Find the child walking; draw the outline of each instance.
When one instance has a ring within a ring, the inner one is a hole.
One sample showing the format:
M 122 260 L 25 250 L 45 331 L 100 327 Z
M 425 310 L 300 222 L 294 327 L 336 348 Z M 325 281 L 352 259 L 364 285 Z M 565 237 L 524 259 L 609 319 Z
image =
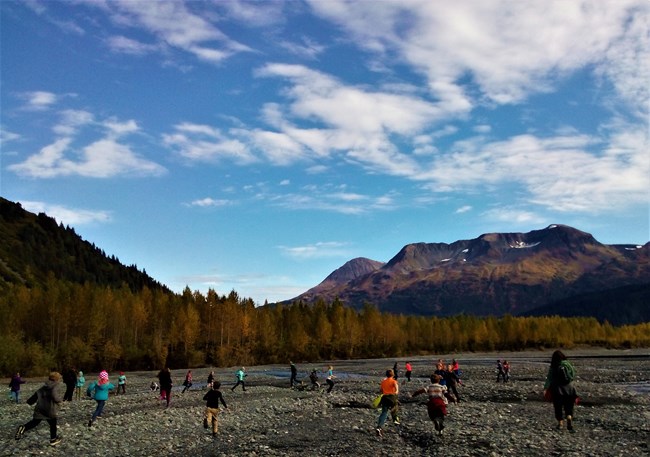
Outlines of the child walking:
M 60 403 L 63 401 L 63 395 L 61 391 L 61 374 L 57 372 L 51 372 L 45 384 L 40 388 L 36 392 L 31 398 L 27 400 L 28 404 L 35 404 L 33 419 L 27 423 L 19 427 L 15 435 L 16 440 L 21 439 L 24 433 L 34 428 L 44 419 L 48 422 L 50 429 L 50 445 L 55 446 L 61 442 L 61 438 L 57 433 L 57 420 Z
M 93 424 L 97 417 L 101 417 L 102 415 L 105 404 L 109 397 L 109 391 L 115 388 L 113 384 L 109 382 L 109 374 L 104 369 L 99 375 L 97 380 L 90 384 L 87 390 L 88 396 L 91 396 L 96 400 L 97 404 L 96 408 L 91 418 L 88 423 L 88 427 L 92 427 Z
M 219 390 L 221 385 L 220 381 L 213 381 L 211 390 L 206 393 L 203 398 L 206 402 L 206 407 L 204 415 L 204 428 L 208 428 L 210 423 L 212 426 L 212 431 L 213 437 L 216 437 L 218 429 L 219 402 L 223 403 L 224 409 L 228 408 L 221 391 Z

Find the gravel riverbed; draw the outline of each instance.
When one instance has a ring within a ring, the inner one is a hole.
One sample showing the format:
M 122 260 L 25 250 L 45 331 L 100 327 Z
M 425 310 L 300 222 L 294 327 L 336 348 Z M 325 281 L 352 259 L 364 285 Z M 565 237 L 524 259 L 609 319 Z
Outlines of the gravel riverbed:
M 230 391 L 237 367 L 214 370 L 229 408 L 221 413 L 216 438 L 202 424 L 205 384 L 210 368 L 193 369 L 194 385 L 188 392 L 180 393 L 186 370 L 173 370 L 174 387 L 171 405 L 168 409 L 148 387 L 157 372 L 127 372 L 128 382 L 126 395 L 110 396 L 102 418 L 88 429 L 87 422 L 95 407 L 94 400 L 85 398 L 64 404 L 59 417 L 59 431 L 63 441 L 53 448 L 49 444 L 49 429 L 45 422 L 16 442 L 14 435 L 17 427 L 31 419 L 33 408 L 23 402 L 41 385 L 44 379 L 28 379 L 21 392 L 22 404 L 12 404 L 5 393 L 0 401 L 0 456 L 321 456 L 429 456 L 650 456 L 650 355 L 647 350 L 620 350 L 585 349 L 566 352 L 577 370 L 578 378 L 575 384 L 581 399 L 575 413 L 575 433 L 556 429 L 551 404 L 543 402 L 542 389 L 552 351 L 478 354 L 470 353 L 421 356 L 411 358 L 333 361 L 337 384 L 329 395 L 325 390 L 289 389 L 289 364 L 248 367 L 247 390 Z M 453 356 L 459 360 L 464 375 L 460 392 L 465 402 L 449 405 L 444 434 L 437 436 L 427 415 L 424 395 L 413 398 L 408 394 L 426 385 L 434 363 L 439 357 L 449 361 Z M 413 363 L 413 378 L 409 384 L 400 372 L 400 426 L 387 421 L 382 438 L 376 437 L 375 428 L 380 411 L 370 407 L 384 373 L 397 361 L 402 371 L 407 359 Z M 496 383 L 496 359 L 507 359 L 512 365 L 511 383 Z M 327 363 L 297 363 L 300 379 L 309 386 L 308 373 L 313 368 L 319 369 L 322 384 Z M 110 380 L 116 384 L 118 372 L 113 372 Z M 87 381 L 94 379 L 94 373 L 86 376 Z

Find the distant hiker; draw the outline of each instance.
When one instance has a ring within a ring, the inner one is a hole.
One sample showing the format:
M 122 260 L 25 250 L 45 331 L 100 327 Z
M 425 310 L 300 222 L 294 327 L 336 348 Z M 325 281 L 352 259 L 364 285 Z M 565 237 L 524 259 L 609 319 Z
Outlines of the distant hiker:
M 294 384 L 298 384 L 297 377 L 297 369 L 296 365 L 292 362 L 290 360 L 290 370 L 291 374 L 290 381 L 290 387 L 294 388 Z
M 452 366 L 453 370 L 459 379 L 458 384 L 462 384 L 461 379 L 461 375 L 462 373 L 459 367 L 459 364 L 457 360 L 456 359 L 452 359 Z
M 221 385 L 220 381 L 213 381 L 211 390 L 210 390 L 202 397 L 206 402 L 206 408 L 204 414 L 204 428 L 208 428 L 211 423 L 213 437 L 217 436 L 218 426 L 219 405 L 220 401 L 226 409 L 228 408 L 221 391 L 219 390 Z
M 386 376 L 380 385 L 380 393 L 382 396 L 379 404 L 382 408 L 382 410 L 378 420 L 376 431 L 378 436 L 382 436 L 382 428 L 387 418 L 389 411 L 394 423 L 399 425 L 400 423 L 398 415 L 398 402 L 399 386 L 397 381 L 395 378 L 393 370 L 386 370 Z
M 212 389 L 212 385 L 214 380 L 214 371 L 210 371 L 210 372 L 207 379 L 207 388 L 208 390 Z
M 410 361 L 405 363 L 405 375 L 407 379 L 407 383 L 411 381 L 412 370 L 412 366 Z
M 65 395 L 64 393 L 63 401 L 72 401 L 74 392 L 76 386 L 77 378 L 76 372 L 74 368 L 71 367 L 64 371 L 63 376 L 63 381 L 66 386 Z
M 312 390 L 315 389 L 319 389 L 320 385 L 318 381 L 318 377 L 317 370 L 313 368 L 309 376 L 311 383 Z
M 446 395 L 447 387 L 440 384 L 441 376 L 433 373 L 430 377 L 431 384 L 426 388 L 419 389 L 411 395 L 416 396 L 423 393 L 427 393 L 429 399 L 427 403 L 427 410 L 429 417 L 434 424 L 435 429 L 439 435 L 442 435 L 444 427 L 444 418 L 447 414 L 447 402 Z
M 20 399 L 20 395 L 21 385 L 25 383 L 25 382 L 21 377 L 19 372 L 16 372 L 12 377 L 9 383 L 10 391 L 10 397 L 15 403 L 19 403 Z
M 546 397 L 548 389 L 552 398 L 555 417 L 558 422 L 557 429 L 563 428 L 564 423 L 563 409 L 566 419 L 567 430 L 574 432 L 573 421 L 574 406 L 577 396 L 576 390 L 572 383 L 575 378 L 575 369 L 564 354 L 560 350 L 556 350 L 552 355 L 550 366 L 545 381 L 544 388 Z
M 510 375 L 510 365 L 508 361 L 506 360 L 504 360 L 502 365 L 504 374 L 503 375 L 504 383 L 506 383 L 509 381 Z
M 497 360 L 497 375 L 496 382 L 499 382 L 500 379 L 503 379 L 505 383 L 506 382 L 505 377 L 505 372 L 501 360 Z
M 119 376 L 118 377 L 118 386 L 116 391 L 116 395 L 120 393 L 120 389 L 124 395 L 125 393 L 125 389 L 127 382 L 127 378 L 124 372 L 121 371 Z
M 57 420 L 60 403 L 63 401 L 61 381 L 62 377 L 58 372 L 51 372 L 45 384 L 34 393 L 26 402 L 31 405 L 35 404 L 35 407 L 32 420 L 18 428 L 15 435 L 16 440 L 21 439 L 24 433 L 34 428 L 44 419 L 48 422 L 50 429 L 50 445 L 54 446 L 61 442 L 61 438 L 57 433 Z
M 187 371 L 185 379 L 183 383 L 184 389 L 183 387 L 182 393 L 184 393 L 188 390 L 189 390 L 193 383 L 192 382 L 193 379 L 192 370 Z
M 93 397 L 97 403 L 96 408 L 91 417 L 88 423 L 88 427 L 92 427 L 93 424 L 97 417 L 102 417 L 103 412 L 106 402 L 109 398 L 109 391 L 114 389 L 115 387 L 109 380 L 108 372 L 104 370 L 100 372 L 97 380 L 91 383 L 87 389 L 87 395 Z
M 460 380 L 457 375 L 453 369 L 453 365 L 449 364 L 447 367 L 447 370 L 445 374 L 445 378 L 448 396 L 450 400 L 456 403 L 461 401 L 460 395 L 457 389 L 457 386 Z
M 231 389 L 231 391 L 234 391 L 237 386 L 242 385 L 242 389 L 245 393 L 246 390 L 245 385 L 245 378 L 247 375 L 245 369 L 245 367 L 241 367 L 236 373 L 236 383 Z
M 166 367 L 158 373 L 157 377 L 158 377 L 160 385 L 161 399 L 166 401 L 166 406 L 169 407 L 171 400 L 171 394 L 173 383 L 170 368 Z
M 334 378 L 336 377 L 333 373 L 333 366 L 330 365 L 328 368 L 326 382 L 328 385 L 327 393 L 331 393 L 332 390 L 334 386 Z
M 76 391 L 76 396 L 77 400 L 81 400 L 81 393 L 85 386 L 85 377 L 83 371 L 80 370 L 77 374 Z
M 441 385 L 446 385 L 446 370 L 443 362 L 439 361 L 436 366 L 434 373 L 435 374 L 439 375 L 442 379 L 439 381 Z
M 397 380 L 398 378 L 398 364 L 399 363 L 395 362 L 393 367 L 394 379 Z

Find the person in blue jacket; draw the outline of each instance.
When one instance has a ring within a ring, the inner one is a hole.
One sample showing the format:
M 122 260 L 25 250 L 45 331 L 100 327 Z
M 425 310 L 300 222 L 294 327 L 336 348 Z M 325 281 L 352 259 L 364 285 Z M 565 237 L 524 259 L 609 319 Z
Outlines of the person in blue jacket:
M 92 427 L 93 424 L 96 418 L 102 416 L 103 411 L 105 404 L 109 397 L 109 391 L 114 389 L 115 387 L 109 380 L 109 375 L 105 370 L 99 373 L 98 379 L 90 384 L 87 390 L 87 395 L 92 397 L 97 401 L 97 406 L 91 418 L 88 423 L 88 427 Z

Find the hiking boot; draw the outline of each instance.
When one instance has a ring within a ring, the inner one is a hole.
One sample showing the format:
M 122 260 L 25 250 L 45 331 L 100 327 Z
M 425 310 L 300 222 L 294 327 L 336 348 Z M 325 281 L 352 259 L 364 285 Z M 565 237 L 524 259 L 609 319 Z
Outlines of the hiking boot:
M 560 430 L 562 429 L 564 425 L 564 421 L 563 420 L 559 420 L 557 425 L 557 429 Z
M 401 423 L 399 418 L 395 418 L 393 422 L 394 422 L 395 425 L 400 425 L 400 423 Z
M 573 424 L 572 416 L 567 416 L 567 430 L 568 430 L 572 432 L 574 431 Z
M 377 428 L 376 431 L 376 433 L 378 437 L 382 437 L 383 436 L 383 432 L 382 432 L 381 428 Z
M 61 436 L 57 436 L 57 437 L 50 439 L 50 445 L 53 446 L 54 446 L 60 443 L 62 439 Z
M 15 440 L 20 440 L 24 434 L 25 430 L 25 426 L 23 425 L 22 425 L 18 427 L 18 428 L 15 435 Z

